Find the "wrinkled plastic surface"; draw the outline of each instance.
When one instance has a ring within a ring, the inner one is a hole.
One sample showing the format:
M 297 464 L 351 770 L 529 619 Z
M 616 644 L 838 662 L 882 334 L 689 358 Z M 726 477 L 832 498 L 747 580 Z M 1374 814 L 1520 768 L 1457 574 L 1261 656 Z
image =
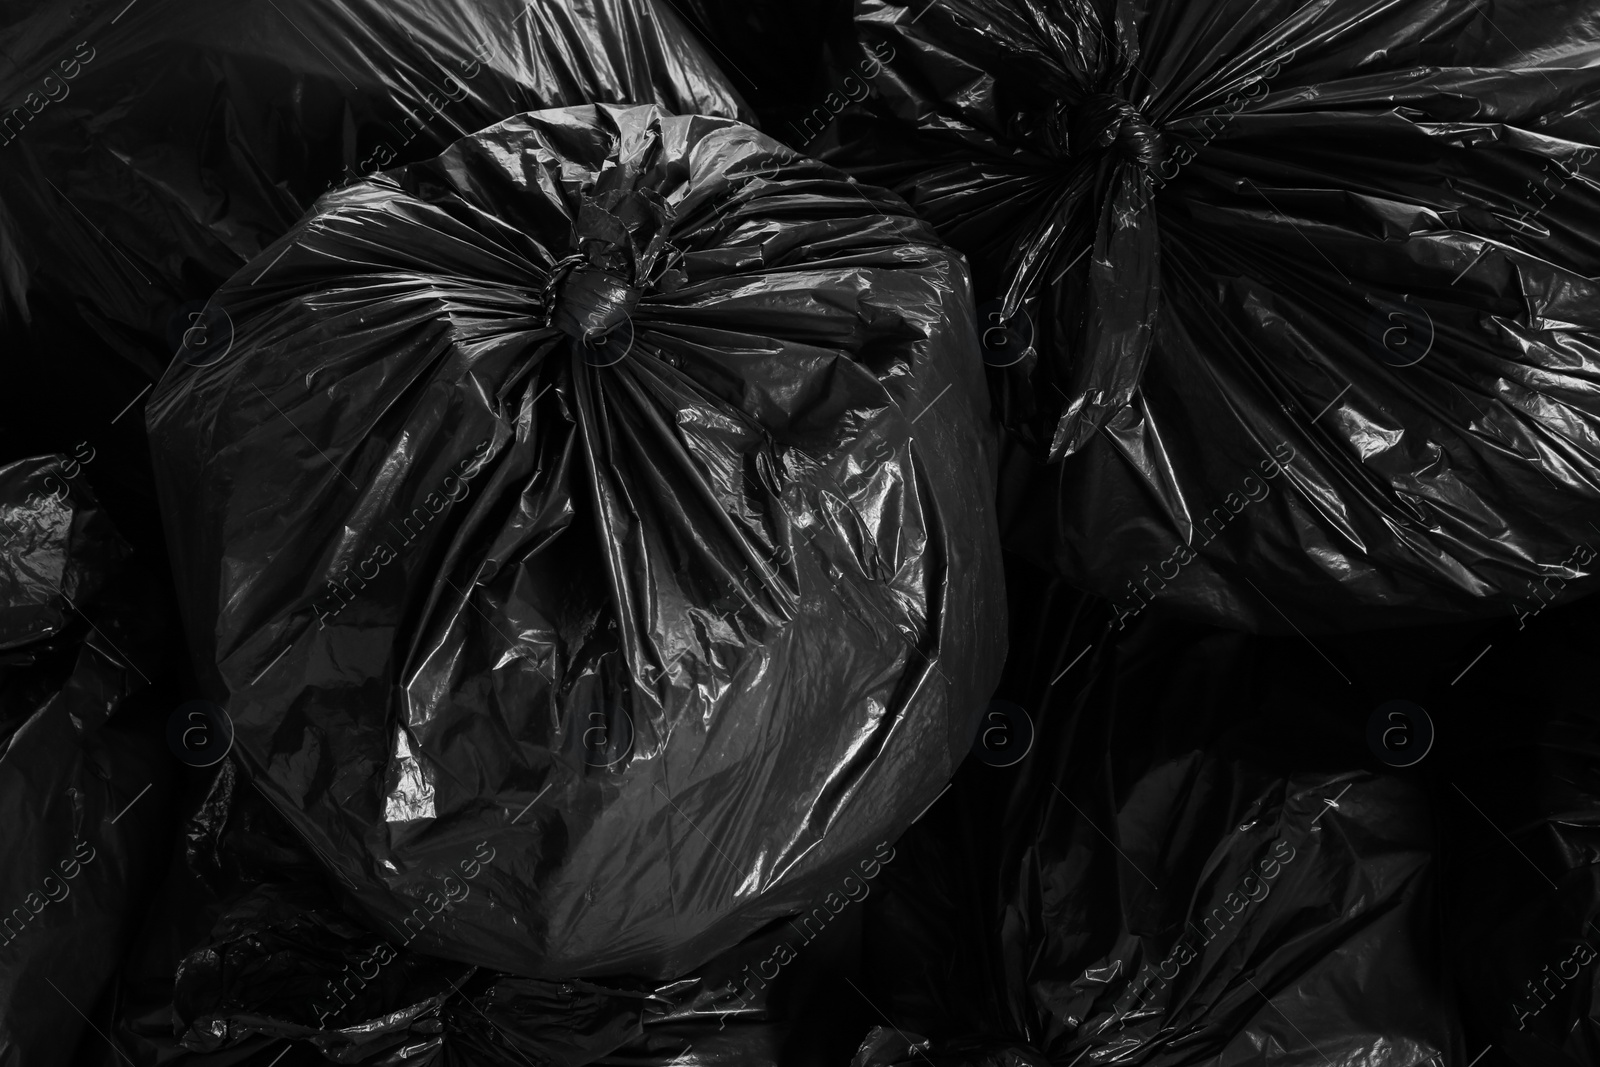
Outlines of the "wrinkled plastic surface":
M 161 656 L 151 648 L 163 634 L 157 596 L 120 575 L 128 548 L 101 512 L 72 458 L 53 454 L 0 466 L 0 818 L 5 828 L 0 873 L 0 1063 L 8 1067 L 45 1067 L 66 1062 L 85 1027 L 84 1016 L 108 981 L 134 925 L 161 832 L 168 759 L 148 735 L 118 728 L 138 694 L 147 688 Z
M 29 318 L 37 304 L 82 316 L 108 345 L 155 381 L 172 355 L 207 360 L 226 344 L 222 326 L 194 317 L 200 301 L 292 226 L 322 192 L 385 167 L 432 157 L 461 136 L 525 110 L 597 102 L 656 103 L 673 111 L 743 117 L 743 103 L 670 5 L 648 0 L 593 0 L 577 6 L 561 0 L 335 0 L 144 0 L 90 5 L 14 5 L 0 17 L 9 62 L 0 66 L 0 279 L 11 315 Z
M 1596 170 L 1600 39 L 1589 3 L 1279 0 L 1077 0 L 1047 5 L 1010 0 L 857 0 L 856 19 L 873 92 L 813 147 L 860 177 L 894 188 L 971 259 L 1006 422 L 1025 447 L 1008 461 L 1001 521 L 1007 544 L 1118 603 L 1118 616 L 1137 616 L 1151 599 L 1180 605 L 1196 618 L 1274 632 L 1428 622 L 1529 610 L 1548 587 L 1593 586 L 1594 567 L 1573 555 L 1600 507 L 1600 308 Z
M 1515 620 L 1320 638 L 1251 636 L 1186 622 L 1159 608 L 1138 632 L 1106 633 L 1107 606 L 1009 557 L 1012 655 L 975 749 L 948 792 L 901 840 L 867 907 L 864 993 L 882 1012 L 856 1059 L 857 1066 L 1018 1067 L 1062 1063 L 1294 1067 L 1476 1063 L 1481 1067 L 1573 1067 L 1594 1062 L 1600 1028 L 1600 884 L 1594 876 L 1600 808 L 1591 651 L 1600 634 L 1600 600 L 1557 605 L 1520 630 Z
M 734 121 L 601 106 L 522 115 L 464 140 L 442 156 L 339 191 L 215 296 L 236 331 L 229 357 L 200 367 L 177 362 L 151 398 L 148 419 L 185 621 L 204 691 L 232 716 L 236 756 L 377 928 L 421 951 L 530 977 L 681 974 L 828 888 L 861 855 L 894 838 L 941 789 L 966 750 L 1004 654 L 1004 608 L 992 508 L 993 441 L 963 262 L 889 194 L 856 185 Z
M 195 797 L 174 862 L 115 996 L 115 1046 L 96 1062 L 220 1064 L 323 1063 L 576 1065 L 612 1061 L 640 1066 L 796 1063 L 778 1058 L 792 1013 L 794 967 L 776 984 L 730 999 L 726 988 L 750 960 L 766 957 L 787 929 L 760 934 L 695 975 L 659 984 L 629 978 L 594 982 L 525 979 L 428 957 L 363 928 L 340 912 L 321 867 L 284 820 L 225 762 L 206 789 Z
M 1600 770 L 1595 741 L 1600 725 L 1593 694 L 1593 650 L 1600 637 L 1600 602 L 1590 599 L 1549 611 L 1516 640 L 1496 640 L 1486 657 L 1503 657 L 1483 676 L 1466 675 L 1474 687 L 1454 731 L 1465 740 L 1440 790 L 1450 862 L 1442 868 L 1440 882 L 1450 967 L 1458 982 L 1470 1056 L 1492 1045 L 1486 1067 L 1575 1067 L 1600 1061 L 1600 852 Z
M 989 764 L 976 757 L 963 766 L 951 790 L 900 842 L 881 894 L 868 901 L 867 995 L 887 1014 L 856 1056 L 857 1067 L 936 1063 L 940 1067 L 1043 1067 L 1048 1064 L 1394 1067 L 1465 1061 L 1449 978 L 1437 937 L 1440 838 L 1426 782 L 1378 763 L 1362 742 L 1373 694 L 1390 695 L 1378 663 L 1347 685 L 1301 638 L 1255 638 L 1163 618 L 1127 635 L 1104 632 L 1105 607 L 1010 559 L 1014 653 L 999 694 L 1027 711 L 1033 729 L 997 713 L 985 722 Z M 1448 708 L 1430 702 L 1442 730 Z

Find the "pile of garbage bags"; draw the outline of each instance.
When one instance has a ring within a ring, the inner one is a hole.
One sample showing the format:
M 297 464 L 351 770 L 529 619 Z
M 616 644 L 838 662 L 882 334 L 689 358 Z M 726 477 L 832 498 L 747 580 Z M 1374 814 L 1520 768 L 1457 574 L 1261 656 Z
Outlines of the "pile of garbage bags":
M 212 299 L 235 328 L 230 355 L 203 367 L 174 365 L 147 408 L 180 594 L 202 692 L 233 720 L 238 760 L 382 929 L 434 954 L 538 977 L 679 973 L 799 907 L 931 802 L 965 754 L 1004 657 L 990 428 L 964 264 L 894 200 L 867 201 L 844 177 L 731 120 L 667 116 L 655 108 L 584 107 L 526 114 L 479 132 L 438 157 L 339 191 Z
M 898 1064 L 1221 1063 L 1591 1063 L 1600 1047 L 1591 971 L 1600 907 L 1593 871 L 1600 807 L 1593 741 L 1600 719 L 1578 691 L 1589 683 L 1585 649 L 1600 633 L 1592 600 L 1554 609 L 1537 634 L 1520 634 L 1512 622 L 1318 638 L 1247 635 L 1165 614 L 1129 634 L 1106 628 L 1112 608 L 1019 560 L 1008 559 L 1013 651 L 985 732 L 945 799 L 905 835 L 867 907 L 863 991 L 885 1012 L 853 1062 L 858 1067 Z
M 171 818 L 172 762 L 150 719 L 164 718 L 172 692 L 175 618 L 161 578 L 137 562 L 84 479 L 83 464 L 64 454 L 17 459 L 0 468 L 0 678 L 0 810 L 6 823 L 5 856 L 0 873 L 0 1061 L 21 1066 L 63 1062 L 88 1029 L 83 1014 L 110 982 L 148 900 Z
M 1505 615 L 1548 581 L 1588 589 L 1592 572 L 1570 561 L 1600 507 L 1600 399 L 1594 380 L 1600 195 L 1583 169 L 1600 150 L 1594 59 L 1600 40 L 1586 4 L 1198 0 L 1131 7 L 1080 0 L 1044 5 L 1005 0 L 862 0 L 855 15 L 876 94 L 847 105 L 815 148 L 859 177 L 892 187 L 972 261 L 999 406 L 1016 443 L 1002 502 L 1008 546 L 1113 602 L 1128 621 L 1156 597 L 1199 619 L 1257 631 L 1334 630 Z
M 1600 8 L 1594 0 L 1443 5 L 1435 0 L 802 0 L 413 0 L 98 1 L 0 13 L 0 337 L 8 386 L 0 435 L 0 937 L 0 1067 L 585 1067 L 1577 1066 L 1600 1062 L 1600 723 L 1591 698 L 1600 520 L 1599 278 Z

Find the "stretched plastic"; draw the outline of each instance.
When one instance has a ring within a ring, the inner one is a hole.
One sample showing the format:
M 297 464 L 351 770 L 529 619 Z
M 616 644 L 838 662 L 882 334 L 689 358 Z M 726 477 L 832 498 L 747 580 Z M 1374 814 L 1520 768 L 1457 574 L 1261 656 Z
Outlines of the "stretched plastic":
M 863 990 L 882 1014 L 858 1051 L 854 1067 L 1044 1067 L 1058 1064 L 1246 1067 L 1403 1067 L 1468 1060 L 1484 1046 L 1463 1041 L 1454 977 L 1439 936 L 1441 894 L 1474 891 L 1484 879 L 1486 857 L 1473 856 L 1459 890 L 1440 873 L 1449 859 L 1438 825 L 1452 811 L 1449 785 L 1427 781 L 1440 753 L 1408 771 L 1383 764 L 1365 744 L 1373 703 L 1409 692 L 1431 708 L 1442 731 L 1454 720 L 1447 675 L 1424 697 L 1412 654 L 1440 649 L 1438 638 L 1404 649 L 1385 636 L 1326 650 L 1351 677 L 1342 679 L 1302 637 L 1260 637 L 1184 623 L 1170 613 L 1135 632 L 1105 632 L 1107 606 L 1009 558 L 1015 651 L 975 749 L 948 792 L 903 838 L 867 906 Z M 1472 827 L 1474 848 L 1486 848 L 1496 831 Z
M 172 636 L 158 596 L 124 573 L 129 549 L 103 515 L 74 457 L 50 454 L 0 466 L 0 819 L 4 825 L 4 859 L 0 863 L 0 1063 L 8 1067 L 51 1067 L 68 1061 L 79 1039 L 94 1037 L 85 1022 L 134 930 L 160 846 L 170 760 L 148 731 L 121 728 L 131 706 L 158 675 L 159 641 Z
M 649 0 L 594 0 L 577 5 L 560 0 L 235 0 L 139 0 L 138 4 L 14 5 L 0 20 L 8 60 L 0 69 L 0 280 L 12 318 L 32 319 L 41 300 L 51 313 L 82 315 L 103 341 L 154 381 L 172 357 L 207 360 L 226 348 L 225 327 L 197 315 L 211 292 L 290 228 L 323 192 L 389 166 L 430 158 L 462 136 L 525 110 L 598 102 L 655 103 L 675 112 L 745 117 L 742 102 L 670 4 Z
M 600 106 L 529 113 L 467 138 L 438 158 L 340 190 L 219 292 L 211 306 L 234 323 L 231 354 L 204 366 L 176 363 L 150 400 L 148 422 L 187 631 L 204 692 L 232 717 L 237 759 L 377 930 L 423 952 L 529 977 L 681 974 L 808 901 L 905 827 L 941 789 L 966 750 L 1004 654 L 1004 609 L 992 505 L 994 446 L 964 263 L 891 195 L 859 185 L 731 120 Z
M 1588 5 L 1573 2 L 1462 4 L 1433 0 L 1171 0 L 1037 4 L 1013 0 L 857 0 L 865 90 L 813 149 L 862 178 L 893 187 L 971 259 L 993 382 L 1019 450 L 1008 460 L 1001 522 L 1007 545 L 1117 603 L 1117 626 L 1130 626 L 1153 600 L 1179 605 L 1194 617 L 1257 630 L 1309 632 L 1528 612 L 1562 586 L 1594 588 L 1593 560 L 1574 554 L 1600 507 L 1600 301 L 1594 168 L 1600 48 Z
M 379 1063 L 415 1067 L 452 1064 L 569 1067 L 618 1059 L 638 1067 L 777 1064 L 790 1021 L 768 986 L 731 1005 L 724 989 L 748 959 L 770 955 L 777 933 L 762 934 L 693 975 L 662 983 L 623 978 L 589 981 L 526 979 L 432 958 L 362 927 L 338 909 L 331 882 L 295 832 L 227 761 L 188 803 L 181 843 L 138 943 L 117 976 L 115 1021 L 106 1028 L 116 1042 L 90 1063 L 158 1064 L 178 1059 L 195 1067 L 229 1064 Z

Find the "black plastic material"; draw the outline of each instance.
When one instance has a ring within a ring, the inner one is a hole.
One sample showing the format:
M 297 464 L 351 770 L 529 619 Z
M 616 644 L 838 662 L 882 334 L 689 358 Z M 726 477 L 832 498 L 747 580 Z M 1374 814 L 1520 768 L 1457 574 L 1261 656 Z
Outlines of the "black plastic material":
M 211 305 L 235 326 L 230 355 L 202 366 L 176 363 L 149 403 L 149 423 L 185 620 L 204 693 L 232 717 L 237 758 L 377 930 L 420 951 L 530 977 L 682 974 L 829 888 L 902 830 L 941 790 L 968 747 L 1004 654 L 1003 599 L 992 507 L 994 446 L 964 263 L 889 194 L 863 187 L 733 121 L 604 106 L 530 113 L 465 139 L 441 157 L 341 190 L 222 289 Z M 552 318 L 602 319 L 563 334 Z
M 105 342 L 154 381 L 173 356 L 202 363 L 226 353 L 228 323 L 199 315 L 211 292 L 290 228 L 323 192 L 389 166 L 431 158 L 461 136 L 525 110 L 599 102 L 656 103 L 672 111 L 746 117 L 743 103 L 670 4 L 653 0 L 481 0 L 126 0 L 91 4 L 11 5 L 0 17 L 7 60 L 0 68 L 0 209 L 0 316 L 30 318 L 35 304 L 81 315 Z
M 1152 600 L 1179 605 L 1195 618 L 1264 631 L 1351 629 L 1525 612 L 1561 586 L 1594 588 L 1593 559 L 1574 554 L 1600 511 L 1599 201 L 1593 159 L 1600 150 L 1600 36 L 1588 2 L 1409 0 L 1065 0 L 857 0 L 856 17 L 870 89 L 813 148 L 858 176 L 894 188 L 972 260 L 991 361 L 1006 422 L 1023 446 L 1008 460 L 1001 520 L 1007 545 L 1117 603 L 1117 625 L 1130 625 Z
M 800 965 L 787 969 L 779 982 L 730 997 L 749 962 L 767 957 L 788 932 L 783 926 L 753 938 L 693 975 L 660 984 L 629 978 L 586 981 L 523 979 L 426 956 L 365 929 L 340 912 L 320 863 L 229 762 L 195 795 L 170 872 L 112 999 L 114 1048 L 102 1045 L 79 1065 L 130 1062 L 140 1066 L 177 1060 L 200 1067 L 340 1062 L 434 1067 L 443 1064 L 570 1066 L 601 1062 L 698 1067 L 806 1062 L 780 1059 Z
M 1106 632 L 1107 605 L 1008 557 L 1013 652 L 984 728 L 948 793 L 902 838 L 867 907 L 864 994 L 879 1010 L 856 1067 L 1030 1067 L 1121 1064 L 1286 1067 L 1446 1065 L 1576 1067 L 1596 1061 L 1600 959 L 1600 796 L 1590 648 L 1600 639 L 1600 599 L 1557 606 L 1523 629 L 1514 620 L 1322 638 L 1252 636 L 1187 622 L 1158 607 L 1137 632 Z
M 135 575 L 124 573 L 128 550 L 84 483 L 80 461 L 62 454 L 21 460 L 0 468 L 0 824 L 4 825 L 0 875 L 0 1061 L 11 1067 L 49 1067 L 66 1062 L 86 1028 L 85 1017 L 108 982 L 135 926 L 162 841 L 171 763 L 150 730 L 124 729 L 132 706 L 159 676 L 162 642 L 172 640 L 170 607 Z

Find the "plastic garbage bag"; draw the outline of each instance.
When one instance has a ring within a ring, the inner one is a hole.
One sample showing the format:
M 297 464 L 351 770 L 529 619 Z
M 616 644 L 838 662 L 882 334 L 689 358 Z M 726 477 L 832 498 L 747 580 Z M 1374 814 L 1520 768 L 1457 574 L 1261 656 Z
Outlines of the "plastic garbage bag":
M 1419 673 L 1396 646 L 1386 664 L 1366 642 L 1325 649 L 1336 669 L 1300 637 L 1258 637 L 1185 623 L 1168 613 L 1129 633 L 1105 632 L 1108 607 L 1009 557 L 1013 654 L 970 758 L 945 796 L 902 838 L 867 907 L 863 995 L 882 1012 L 855 1060 L 857 1067 L 1100 1064 L 1304 1067 L 1359 1063 L 1390 1067 L 1466 1062 L 1450 977 L 1439 942 L 1440 796 L 1421 773 L 1381 763 L 1366 743 L 1369 711 L 1412 689 Z M 1443 731 L 1446 706 L 1428 699 Z
M 1002 586 L 992 508 L 993 442 L 963 263 L 892 195 L 861 186 L 733 121 L 600 105 L 523 115 L 465 139 L 442 156 L 341 190 L 216 294 L 211 307 L 235 324 L 231 353 L 202 367 L 176 362 L 149 402 L 148 420 L 183 613 L 203 691 L 235 724 L 235 757 L 341 883 L 371 927 L 429 954 L 530 977 L 682 974 L 835 884 L 937 796 L 967 747 L 1004 655 Z
M 812 149 L 861 177 L 894 188 L 971 259 L 987 354 L 1006 422 L 1023 448 L 1007 462 L 1001 521 L 1007 545 L 1117 603 L 1117 625 L 1126 626 L 1154 600 L 1180 605 L 1196 618 L 1279 632 L 1415 623 L 1523 611 L 1561 585 L 1593 587 L 1594 566 L 1573 554 L 1600 506 L 1600 387 L 1596 156 L 1600 37 L 1588 4 L 1419 0 L 1158 0 L 1147 4 L 1005 0 L 857 0 L 856 19 L 872 87 Z
M 1600 951 L 1600 887 L 1595 864 L 1600 851 L 1600 784 L 1594 741 L 1600 722 L 1592 696 L 1594 642 L 1600 639 L 1600 601 L 1592 598 L 1554 608 L 1526 630 L 1486 634 L 1467 655 L 1492 645 L 1456 688 L 1467 690 L 1439 729 L 1442 742 L 1448 730 L 1461 739 L 1438 786 L 1447 860 L 1440 877 L 1448 965 L 1460 990 L 1468 1060 L 1486 1052 L 1479 1067 L 1575 1067 L 1600 1060 Z
M 692 1067 L 715 1063 L 776 1064 L 784 1029 L 768 1020 L 724 1019 L 713 1009 L 717 990 L 695 976 L 654 986 L 647 982 L 529 979 L 420 956 L 359 928 L 315 897 L 264 886 L 225 916 L 213 938 L 183 961 L 178 971 L 173 1016 L 182 1030 L 182 1048 L 211 1053 L 242 1044 L 289 1041 L 339 1063 L 472 1064 L 538 1063 L 574 1067 L 614 1059 L 644 1067 L 670 1064 Z
M 525 979 L 427 957 L 359 926 L 341 914 L 320 866 L 287 824 L 227 762 L 196 799 L 171 871 L 146 924 L 143 939 L 121 974 L 116 1051 L 107 1048 L 103 1062 L 214 1064 L 286 1062 L 424 1064 L 578 1064 L 616 1062 L 642 1067 L 816 1063 L 791 1055 L 794 1023 L 810 1005 L 803 960 L 785 968 L 774 981 L 729 994 L 754 960 L 758 968 L 790 934 L 786 922 L 757 935 L 694 974 L 661 983 L 622 978 L 582 981 Z M 826 1062 L 843 1062 L 846 1049 Z
M 161 677 L 159 636 L 171 630 L 150 585 L 123 567 L 129 551 L 82 481 L 80 465 L 69 456 L 51 454 L 0 466 L 0 817 L 5 821 L 4 858 L 0 863 L 0 1062 L 11 1067 L 64 1064 L 81 1036 L 93 1040 L 84 1017 L 109 979 L 142 907 L 162 830 L 170 760 L 150 730 L 139 728 L 141 699 Z
M 648 0 L 593 0 L 577 6 L 562 0 L 234 0 L 138 0 L 138 4 L 14 5 L 0 19 L 9 61 L 0 70 L 0 280 L 11 315 L 78 316 L 153 382 L 173 355 L 204 361 L 227 349 L 227 324 L 198 314 L 210 292 L 290 228 L 323 191 L 392 165 L 431 158 L 461 136 L 529 109 L 599 102 L 656 103 L 670 110 L 743 117 L 743 104 L 670 5 Z

